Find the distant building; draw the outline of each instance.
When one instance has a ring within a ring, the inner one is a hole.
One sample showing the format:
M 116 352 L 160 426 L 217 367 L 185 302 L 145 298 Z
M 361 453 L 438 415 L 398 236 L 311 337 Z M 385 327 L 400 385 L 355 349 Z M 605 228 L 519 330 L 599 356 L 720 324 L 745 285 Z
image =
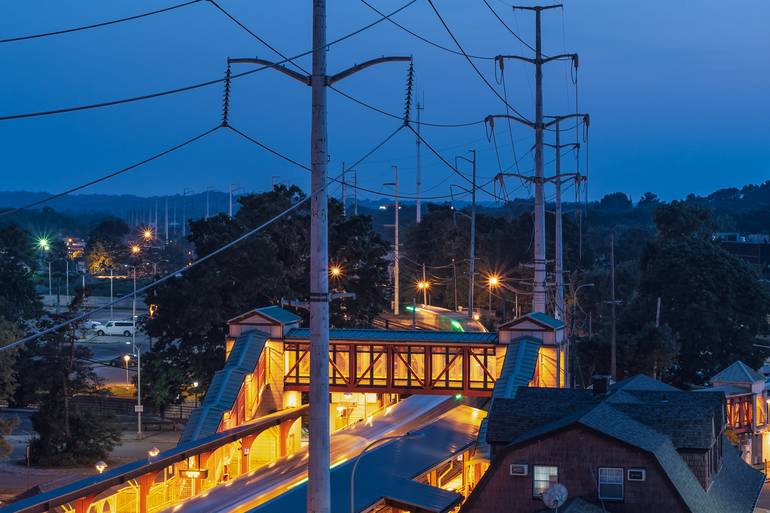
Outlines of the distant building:
M 755 268 L 764 279 L 770 279 L 770 235 L 766 234 L 754 234 L 742 235 L 738 233 L 717 233 L 713 235 L 713 239 L 718 242 L 722 248 L 734 255 L 744 260 Z
M 461 513 L 504 511 L 508 513 L 531 513 L 550 511 L 541 500 L 542 493 L 557 482 L 567 487 L 569 501 L 559 507 L 559 512 L 688 513 L 752 513 L 764 482 L 764 475 L 746 464 L 725 436 L 725 400 L 723 394 L 711 392 L 684 392 L 645 376 L 636 376 L 611 386 L 605 381 L 596 381 L 593 390 L 518 387 L 514 398 L 496 398 L 488 417 L 486 441 L 491 448 L 491 465 L 461 509 Z
M 726 424 L 738 439 L 742 450 L 744 459 L 749 463 L 756 465 L 764 464 L 770 457 L 770 426 L 768 422 L 768 394 L 766 376 L 752 369 L 742 361 L 737 361 L 709 379 L 712 386 L 703 390 L 708 391 L 720 391 L 726 396 Z

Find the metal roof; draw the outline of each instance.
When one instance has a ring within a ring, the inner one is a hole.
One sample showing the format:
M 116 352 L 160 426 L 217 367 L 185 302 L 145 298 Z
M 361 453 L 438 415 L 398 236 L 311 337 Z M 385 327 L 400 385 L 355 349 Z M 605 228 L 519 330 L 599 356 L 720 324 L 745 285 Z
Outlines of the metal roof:
M 478 425 L 474 409 L 467 406 L 459 406 L 425 427 L 415 431 L 418 436 L 389 442 L 367 452 L 357 466 L 355 478 L 355 508 L 357 512 L 364 511 L 383 500 L 388 504 L 405 509 L 439 513 L 447 512 L 462 500 L 462 495 L 412 481 L 428 471 L 448 460 L 472 445 L 475 441 Z M 307 499 L 307 484 L 304 483 L 249 511 L 249 513 L 298 513 L 306 511 Z M 350 507 L 350 475 L 354 460 L 341 464 L 331 469 L 331 509 L 335 512 L 348 512 Z
M 224 368 L 215 373 L 201 406 L 193 411 L 187 422 L 180 438 L 179 443 L 187 442 L 216 433 L 222 418 L 223 413 L 232 409 L 246 375 L 254 371 L 268 335 L 256 330 L 251 330 L 241 334 L 235 341 Z
M 218 433 L 190 442 L 182 443 L 151 458 L 145 458 L 108 470 L 101 474 L 85 478 L 51 490 L 5 505 L 0 509 L 4 513 L 43 513 L 82 497 L 95 496 L 117 485 L 123 484 L 144 474 L 162 469 L 174 463 L 186 460 L 191 456 L 212 450 L 251 434 L 255 434 L 289 419 L 297 418 L 308 410 L 308 405 L 283 411 L 264 416 L 255 421 L 224 432 Z
M 765 376 L 758 372 L 752 369 L 747 365 L 741 361 L 737 361 L 732 364 L 714 376 L 709 380 L 713 383 L 746 383 L 750 384 L 759 381 L 765 381 Z
M 565 327 L 564 322 L 541 312 L 530 312 L 522 316 L 512 320 L 500 326 L 501 329 L 509 327 L 515 326 L 523 321 L 528 320 L 534 321 L 536 323 L 543 325 L 552 329 L 561 329 Z
M 255 313 L 261 316 L 280 324 L 284 325 L 292 323 L 300 322 L 302 318 L 295 314 L 276 305 L 264 307 L 254 309 L 239 315 L 227 321 L 231 323 L 250 317 Z
M 372 341 L 409 342 L 435 342 L 455 344 L 493 344 L 497 343 L 498 338 L 496 333 L 484 332 L 465 332 L 421 330 L 390 330 L 368 329 L 330 329 L 330 340 Z M 284 336 L 284 340 L 308 340 L 310 332 L 308 328 L 295 328 L 288 331 Z
M 542 343 L 533 337 L 520 337 L 508 344 L 502 368 L 494 387 L 488 410 L 491 411 L 495 398 L 512 398 L 519 386 L 527 386 L 534 376 L 538 353 Z M 488 416 L 481 423 L 478 440 L 479 452 L 489 458 L 489 447 L 487 443 Z

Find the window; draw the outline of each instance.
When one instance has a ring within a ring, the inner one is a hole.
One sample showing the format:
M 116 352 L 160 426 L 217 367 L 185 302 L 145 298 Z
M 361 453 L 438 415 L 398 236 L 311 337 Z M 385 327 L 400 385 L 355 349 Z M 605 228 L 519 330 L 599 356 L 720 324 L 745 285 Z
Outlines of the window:
M 627 470 L 627 480 L 632 481 L 646 481 L 646 470 L 639 468 L 632 468 Z
M 624 491 L 623 488 L 624 483 L 623 468 L 598 468 L 598 495 L 600 500 L 622 500 Z
M 541 497 L 543 493 L 553 484 L 558 483 L 558 468 L 555 466 L 547 466 L 535 465 L 533 468 L 533 497 Z

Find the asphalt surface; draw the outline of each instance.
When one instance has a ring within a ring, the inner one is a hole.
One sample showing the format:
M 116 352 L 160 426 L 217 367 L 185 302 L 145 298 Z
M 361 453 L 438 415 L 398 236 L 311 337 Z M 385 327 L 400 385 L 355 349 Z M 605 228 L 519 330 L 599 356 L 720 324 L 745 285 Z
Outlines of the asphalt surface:
M 308 448 L 304 448 L 291 456 L 277 461 L 231 481 L 208 490 L 205 494 L 168 509 L 164 513 L 196 513 L 245 512 L 301 484 L 307 476 Z M 372 418 L 372 422 L 362 422 L 331 434 L 331 455 L 330 460 L 333 467 L 344 463 L 359 454 L 368 443 L 386 436 L 400 434 L 417 429 L 431 423 L 439 416 L 458 404 L 452 397 L 415 395 L 408 398 Z

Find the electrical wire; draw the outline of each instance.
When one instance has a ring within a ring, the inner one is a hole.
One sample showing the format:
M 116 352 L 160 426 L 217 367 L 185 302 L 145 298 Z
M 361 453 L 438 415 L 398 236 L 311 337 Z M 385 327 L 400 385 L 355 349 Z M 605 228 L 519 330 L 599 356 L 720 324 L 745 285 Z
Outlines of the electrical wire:
M 97 312 L 105 310 L 140 293 L 145 292 L 157 286 L 194 268 L 254 235 L 279 219 L 295 210 L 308 201 L 316 193 L 315 192 L 298 201 L 280 213 L 251 230 L 211 252 L 176 270 L 128 294 L 101 306 L 45 329 L 32 334 L 0 347 L 0 352 L 8 350 L 59 330 L 73 323 L 84 319 Z M 319 190 L 326 188 L 328 184 L 324 184 Z
M 477 74 L 497 98 L 501 101 L 520 117 L 526 120 L 526 117 L 514 107 L 509 104 L 492 85 L 471 59 L 465 51 L 462 46 L 452 32 L 435 6 L 432 0 L 428 0 L 428 3 L 447 32 L 453 40 L 468 62 Z
M 537 50 L 533 47 L 523 39 L 505 23 L 505 22 L 488 2 L 487 0 L 482 0 L 483 2 L 492 13 L 497 20 L 522 44 L 531 50 L 535 51 Z
M 0 121 L 7 121 L 62 114 L 108 107 L 153 99 L 194 90 L 226 82 L 227 78 L 223 77 L 176 88 L 137 96 L 101 102 L 47 110 L 0 116 Z M 229 76 L 231 80 L 246 76 L 290 62 L 313 53 L 316 49 L 311 49 L 272 64 L 263 66 Z M 385 20 L 381 19 L 373 22 L 362 28 L 327 43 L 324 48 L 330 47 Z M 445 127 L 466 126 L 482 123 L 482 120 L 468 124 L 458 124 L 436 125 Z M 400 116 L 392 116 L 400 119 Z
M 149 163 L 195 142 L 211 134 L 221 128 L 221 124 L 208 130 L 172 147 L 155 154 L 143 160 L 113 172 L 107 174 L 61 192 L 31 203 L 18 207 L 0 212 L 0 217 L 5 216 L 46 203 L 86 188 L 132 170 Z
M 204 0 L 191 0 L 186 2 L 178 4 L 157 10 L 143 13 L 136 15 L 78 27 L 43 33 L 0 39 L 0 44 L 29 40 L 59 35 L 81 31 L 107 26 L 138 19 L 174 10 L 194 4 Z
M 405 27 L 392 19 L 388 18 L 391 23 L 397 27 L 418 39 L 430 45 L 445 51 L 459 56 L 463 56 L 462 53 L 442 45 L 426 38 Z M 483 56 L 468 54 L 469 57 L 480 60 L 487 60 L 494 61 L 496 57 L 490 56 Z M 375 12 L 383 16 L 382 12 L 365 0 L 361 0 L 361 2 Z

